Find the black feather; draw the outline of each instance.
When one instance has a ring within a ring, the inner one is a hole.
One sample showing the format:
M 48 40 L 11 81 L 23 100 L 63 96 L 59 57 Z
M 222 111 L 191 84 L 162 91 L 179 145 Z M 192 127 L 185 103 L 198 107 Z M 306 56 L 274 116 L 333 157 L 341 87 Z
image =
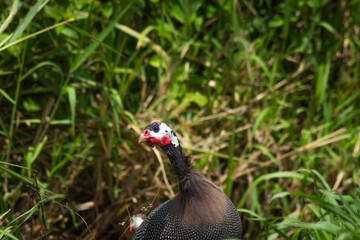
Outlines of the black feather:
M 172 144 L 160 147 L 168 156 L 173 170 L 179 181 L 179 192 L 176 196 L 159 206 L 149 214 L 133 237 L 134 240 L 157 239 L 179 239 L 177 240 L 202 239 L 240 239 L 242 230 L 240 217 L 235 207 L 229 198 L 214 184 L 205 178 L 202 174 L 191 167 L 190 161 L 190 157 L 184 155 L 180 144 L 176 146 Z M 153 130 L 158 122 L 147 125 L 146 129 Z

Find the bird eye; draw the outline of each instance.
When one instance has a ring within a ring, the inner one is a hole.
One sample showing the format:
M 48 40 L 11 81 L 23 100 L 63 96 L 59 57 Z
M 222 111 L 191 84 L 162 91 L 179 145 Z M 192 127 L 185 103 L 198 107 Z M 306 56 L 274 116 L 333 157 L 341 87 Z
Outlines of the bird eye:
M 153 131 L 156 133 L 158 133 L 160 129 L 159 130 L 159 126 L 154 126 Z

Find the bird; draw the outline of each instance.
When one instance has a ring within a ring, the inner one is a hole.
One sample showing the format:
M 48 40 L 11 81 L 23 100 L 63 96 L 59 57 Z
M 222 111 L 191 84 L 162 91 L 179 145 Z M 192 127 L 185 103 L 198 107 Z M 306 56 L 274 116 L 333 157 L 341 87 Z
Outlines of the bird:
M 133 236 L 132 240 L 152 240 L 161 239 L 184 240 L 196 240 L 241 239 L 242 227 L 240 216 L 231 200 L 226 196 L 222 190 L 196 170 L 192 168 L 189 156 L 184 155 L 178 138 L 174 131 L 165 123 L 157 119 L 152 119 L 142 132 L 139 138 L 139 143 L 145 143 L 152 148 L 159 146 L 167 155 L 170 161 L 173 171 L 177 178 L 179 186 L 179 192 L 172 198 L 155 208 L 144 220 Z

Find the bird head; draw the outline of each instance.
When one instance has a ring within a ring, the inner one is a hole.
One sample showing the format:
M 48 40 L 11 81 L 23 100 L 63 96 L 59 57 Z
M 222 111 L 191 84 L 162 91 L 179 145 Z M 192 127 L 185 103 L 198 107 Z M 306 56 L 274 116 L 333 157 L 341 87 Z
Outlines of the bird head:
M 152 119 L 149 125 L 148 124 L 142 133 L 139 138 L 139 143 L 145 142 L 146 143 L 151 147 L 158 146 L 165 146 L 171 144 L 172 144 L 176 147 L 180 146 L 179 145 L 179 142 L 177 137 L 173 130 L 166 124 L 165 123 L 161 121 L 156 119 Z

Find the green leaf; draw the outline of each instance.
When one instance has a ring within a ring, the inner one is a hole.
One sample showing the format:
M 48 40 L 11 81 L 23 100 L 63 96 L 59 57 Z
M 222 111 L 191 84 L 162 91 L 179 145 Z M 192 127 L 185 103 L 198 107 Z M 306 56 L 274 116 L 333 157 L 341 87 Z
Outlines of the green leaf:
M 315 230 L 322 230 L 336 234 L 340 231 L 340 227 L 339 227 L 336 225 L 326 221 L 322 221 L 309 223 L 306 223 L 296 219 L 288 218 L 287 219 L 288 221 L 280 224 L 283 226 L 284 228 L 284 226 L 297 228 L 301 228 Z
M 276 172 L 260 176 L 248 187 L 246 191 L 242 196 L 237 206 L 239 208 L 240 208 L 244 205 L 247 198 L 247 197 L 252 190 L 261 182 L 269 179 L 280 178 L 289 178 L 298 179 L 303 177 L 303 175 L 295 172 L 285 171 L 281 172 Z
M 23 102 L 23 107 L 24 107 L 26 111 L 33 112 L 37 112 L 41 110 L 41 106 L 34 101 L 31 97 L 26 98 Z
M 250 57 L 250 59 L 256 62 L 261 68 L 264 72 L 266 76 L 270 78 L 271 76 L 269 69 L 263 59 L 262 59 L 258 56 L 254 54 L 251 54 Z
M 278 198 L 282 198 L 291 194 L 288 192 L 281 192 L 276 194 L 275 194 L 270 198 L 269 203 L 273 202 L 274 200 Z
M 8 232 L 12 230 L 12 227 L 9 227 L 5 229 L 4 230 L 0 229 L 0 239 L 7 239 L 2 237 L 4 236 L 4 235 L 12 239 L 17 240 L 19 239 L 10 233 Z
M 327 97 L 326 92 L 328 85 L 329 76 L 331 64 L 331 58 L 329 57 L 327 57 L 326 62 L 321 64 L 320 65 L 317 78 L 316 81 L 316 97 L 319 104 L 323 104 L 325 102 L 326 98 Z
M 10 12 L 8 16 L 0 27 L 0 34 L 2 34 L 5 29 L 6 29 L 13 19 L 18 11 L 19 4 L 19 0 L 13 0 L 12 3 L 13 1 L 12 8 L 11 6 Z M 0 46 L 2 45 L 0 42 Z
M 246 213 L 247 213 L 252 216 L 256 218 L 256 220 L 262 221 L 260 220 L 265 221 L 266 219 L 266 218 L 261 216 L 253 211 L 247 209 L 241 208 L 240 208 L 236 210 L 239 212 Z
M 74 87 L 68 86 L 67 88 L 69 103 L 70 107 L 71 119 L 71 130 L 73 137 L 75 134 L 75 128 L 76 110 L 76 92 Z
M 329 212 L 331 212 L 337 215 L 337 217 L 343 219 L 343 220 L 348 222 L 352 222 L 352 220 L 350 216 L 345 212 L 344 212 L 340 206 L 336 206 L 324 200 L 320 197 L 316 195 L 307 194 L 303 192 L 294 192 L 290 194 L 296 196 L 301 196 L 307 198 Z
M 254 136 L 256 131 L 257 131 L 259 127 L 266 117 L 270 111 L 270 110 L 269 106 L 268 108 L 262 110 L 262 111 L 257 118 L 254 124 L 252 131 L 252 136 Z
M 331 188 L 328 184 L 324 177 L 323 178 L 322 174 L 320 174 L 317 170 L 313 169 L 310 171 L 315 174 L 321 181 L 324 187 L 330 192 L 331 192 Z
M 194 92 L 196 93 L 187 93 L 185 96 L 185 98 L 188 102 L 190 105 L 190 102 L 196 103 L 199 107 L 202 107 L 206 105 L 208 101 L 206 97 L 207 96 L 205 96 L 198 92 Z
M 24 31 L 26 28 L 32 21 L 35 16 L 49 1 L 50 0 L 39 0 L 30 10 L 25 17 L 20 23 L 11 37 L 8 42 L 8 44 L 10 44 L 16 40 Z
M 273 19 L 272 17 L 268 23 L 269 27 L 274 28 L 278 28 L 284 25 L 284 19 L 282 18 L 278 15 L 274 16 Z
M 166 69 L 167 67 L 165 58 L 159 54 L 156 54 L 154 55 L 150 58 L 149 63 L 152 67 L 157 68 L 164 68 Z
M 55 172 L 61 168 L 70 160 L 74 158 L 74 152 L 78 149 L 81 136 L 79 135 L 72 143 L 72 145 L 70 149 L 66 154 L 64 158 L 58 163 L 54 166 L 52 166 L 50 173 L 48 173 L 50 177 L 54 175 Z
M 265 155 L 270 158 L 270 159 L 275 161 L 275 157 L 272 154 L 269 149 L 262 145 L 260 145 L 256 144 L 255 146 L 254 144 L 254 148 L 258 149 Z
M 319 25 L 323 27 L 331 33 L 335 35 L 337 37 L 339 37 L 340 36 L 338 32 L 336 31 L 334 27 L 327 22 L 322 21 L 322 22 L 319 23 Z
M 191 103 L 195 103 L 196 104 L 200 107 L 202 107 L 206 105 L 208 101 L 206 97 L 200 93 L 198 92 L 194 92 L 196 93 L 186 93 L 186 94 L 182 101 L 176 109 L 170 114 L 170 118 L 171 118 L 183 111 L 188 107 L 189 107 Z
M 83 53 L 77 55 L 70 69 L 71 73 L 77 70 L 89 56 L 91 54 L 95 51 L 99 44 L 99 42 L 102 42 L 111 32 L 115 27 L 116 24 L 123 16 L 132 5 L 132 3 L 130 3 L 118 14 L 114 16 L 117 16 L 113 20 L 96 38 L 97 41 L 93 42 L 87 47 Z
M 36 159 L 40 153 L 45 144 L 47 140 L 47 137 L 44 137 L 42 141 L 37 144 L 35 148 L 31 146 L 29 146 L 28 151 L 26 154 L 25 159 L 27 163 L 27 167 L 30 174 L 31 165 Z
M 29 76 L 35 72 L 39 69 L 43 67 L 48 66 L 55 68 L 60 74 L 61 75 L 61 79 L 63 82 L 63 73 L 62 69 L 59 65 L 49 61 L 44 61 L 40 62 L 33 67 L 31 68 L 21 76 L 20 80 L 22 81 L 26 79 Z
M 13 100 L 4 90 L 0 88 L 0 94 L 2 95 L 9 101 L 13 104 L 15 104 L 14 98 Z

